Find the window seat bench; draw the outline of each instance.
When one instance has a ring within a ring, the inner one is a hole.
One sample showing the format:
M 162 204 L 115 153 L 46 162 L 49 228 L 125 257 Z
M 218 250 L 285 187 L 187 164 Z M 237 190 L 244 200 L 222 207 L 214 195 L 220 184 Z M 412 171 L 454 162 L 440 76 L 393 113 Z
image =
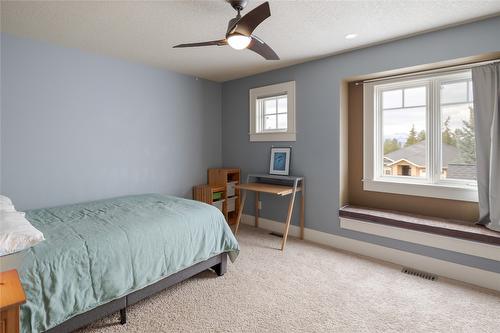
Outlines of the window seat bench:
M 448 220 L 439 218 L 409 214 L 400 212 L 353 206 L 347 205 L 339 209 L 339 215 L 341 219 L 348 219 L 405 229 L 427 233 L 441 236 L 483 243 L 496 246 L 500 246 L 500 233 L 495 231 L 490 230 L 483 226 L 462 221 Z M 385 236 L 391 238 L 391 235 Z

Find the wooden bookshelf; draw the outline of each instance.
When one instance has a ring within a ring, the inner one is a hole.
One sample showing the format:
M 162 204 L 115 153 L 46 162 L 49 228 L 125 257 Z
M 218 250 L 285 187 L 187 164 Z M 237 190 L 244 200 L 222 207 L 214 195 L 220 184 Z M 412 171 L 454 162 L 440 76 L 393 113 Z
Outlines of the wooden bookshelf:
M 209 168 L 208 171 L 208 186 L 221 186 L 225 189 L 224 193 L 224 197 L 223 212 L 226 217 L 227 222 L 231 225 L 236 223 L 241 200 L 240 197 L 240 190 L 232 187 L 240 184 L 240 168 Z M 229 203 L 234 199 L 234 209 L 229 209 Z M 232 193 L 234 189 L 234 194 Z
M 227 208 L 226 191 L 226 187 L 218 185 L 203 184 L 201 185 L 197 185 L 193 187 L 193 199 L 199 201 L 212 205 L 218 201 L 222 201 L 222 211 L 227 220 L 228 216 L 227 215 Z M 214 199 L 214 195 L 219 192 L 222 192 L 222 199 Z

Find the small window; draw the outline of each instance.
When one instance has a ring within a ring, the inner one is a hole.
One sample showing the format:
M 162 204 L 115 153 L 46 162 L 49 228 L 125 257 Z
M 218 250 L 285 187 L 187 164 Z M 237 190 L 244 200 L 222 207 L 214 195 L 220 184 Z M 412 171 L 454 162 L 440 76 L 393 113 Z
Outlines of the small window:
M 257 99 L 257 104 L 258 112 L 260 112 L 264 115 L 259 119 L 264 123 L 260 124 L 261 132 L 278 132 L 287 130 L 287 102 L 288 98 L 287 95 L 283 95 L 279 96 L 271 97 Z
M 472 82 L 470 70 L 434 75 L 419 75 L 402 79 L 392 79 L 364 84 L 365 157 L 364 162 L 364 190 L 472 201 L 477 201 L 476 164 L 474 128 Z
M 250 141 L 295 141 L 295 81 L 251 89 L 250 90 Z

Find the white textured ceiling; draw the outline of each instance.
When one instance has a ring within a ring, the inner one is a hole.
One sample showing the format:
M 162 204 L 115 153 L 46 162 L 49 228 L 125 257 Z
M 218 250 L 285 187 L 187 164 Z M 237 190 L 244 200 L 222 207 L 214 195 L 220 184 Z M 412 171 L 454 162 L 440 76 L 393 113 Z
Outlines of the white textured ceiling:
M 1 30 L 19 36 L 23 36 L 148 64 L 216 81 L 225 81 L 293 64 L 363 46 L 409 35 L 494 14 L 500 12 L 500 1 L 445 1 L 285 1 L 270 0 L 272 16 L 256 29 L 255 34 L 270 44 L 280 57 L 281 61 L 267 61 L 249 50 L 237 51 L 230 48 L 217 46 L 185 49 L 172 49 L 174 44 L 218 39 L 223 38 L 228 20 L 235 16 L 235 12 L 224 0 L 202 1 L 39 1 L 1 1 Z M 262 3 L 262 1 L 250 1 L 244 13 Z M 346 41 L 344 35 L 357 32 L 358 38 Z

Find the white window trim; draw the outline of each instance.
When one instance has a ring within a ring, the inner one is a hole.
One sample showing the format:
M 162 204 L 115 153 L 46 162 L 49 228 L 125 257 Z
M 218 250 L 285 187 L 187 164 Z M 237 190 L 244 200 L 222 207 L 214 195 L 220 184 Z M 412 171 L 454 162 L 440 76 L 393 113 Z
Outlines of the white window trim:
M 255 88 L 249 90 L 249 107 L 250 127 L 249 136 L 251 142 L 266 141 L 296 141 L 296 133 L 295 90 L 295 80 L 287 82 L 271 85 Z M 278 96 L 281 95 L 287 95 L 287 130 L 278 129 L 273 131 L 257 132 L 257 99 L 267 97 Z
M 425 178 L 421 179 L 398 176 L 383 176 L 382 147 L 381 120 L 374 106 L 378 104 L 376 86 L 383 85 L 384 91 L 392 85 L 399 88 L 403 86 L 402 82 L 409 81 L 407 86 L 426 85 L 428 92 L 434 88 L 434 95 L 438 97 L 433 100 L 435 104 L 433 109 L 438 110 L 439 104 L 439 84 L 430 84 L 429 80 L 444 76 L 458 80 L 470 77 L 469 71 L 460 70 L 436 74 L 420 75 L 413 77 L 398 78 L 372 82 L 364 84 L 364 92 L 363 131 L 364 135 L 363 154 L 363 190 L 371 191 L 456 200 L 474 202 L 478 202 L 477 186 L 471 184 L 475 181 L 452 180 L 438 180 L 441 171 L 439 163 L 433 163 L 441 158 L 441 145 L 431 145 L 432 141 L 441 136 L 441 121 L 435 121 L 438 117 L 431 117 L 429 113 L 432 108 L 428 108 L 426 117 L 428 133 L 428 154 L 427 159 L 429 163 Z M 428 105 L 431 105 L 430 94 L 427 94 Z M 434 179 L 430 179 L 430 170 L 433 170 Z

